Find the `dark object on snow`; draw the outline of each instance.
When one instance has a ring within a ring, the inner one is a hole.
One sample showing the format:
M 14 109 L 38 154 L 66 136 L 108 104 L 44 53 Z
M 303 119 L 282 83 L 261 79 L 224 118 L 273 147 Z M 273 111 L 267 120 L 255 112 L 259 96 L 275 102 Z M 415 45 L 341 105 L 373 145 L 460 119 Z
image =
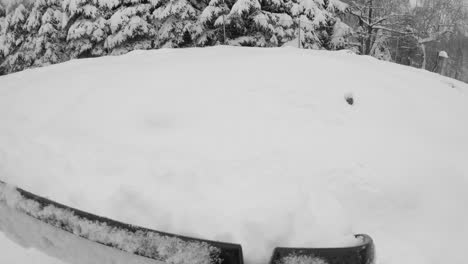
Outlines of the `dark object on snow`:
M 354 99 L 352 95 L 351 94 L 347 94 L 346 96 L 345 94 L 345 98 L 346 102 L 350 105 L 353 105 L 354 103 Z
M 127 224 L 103 217 L 95 215 L 55 202 L 43 197 L 34 194 L 19 188 L 15 188 L 23 198 L 29 201 L 38 203 L 42 209 L 51 206 L 72 213 L 81 220 L 88 221 L 96 224 L 109 226 L 114 230 L 122 230 L 131 235 L 135 235 L 137 236 L 141 234 L 148 235 L 147 237 L 154 235 L 171 239 L 178 239 L 183 242 L 192 243 L 203 243 L 217 249 L 214 263 L 219 260 L 218 264 L 243 264 L 243 255 L 241 245 L 214 241 L 206 240 L 183 236 L 157 231 L 145 228 Z M 68 224 L 66 221 L 58 222 L 57 219 L 49 218 L 39 218 L 26 213 L 31 217 L 50 225 L 61 229 L 78 236 Z M 164 262 L 164 259 L 160 259 L 157 255 L 151 254 L 151 252 L 144 251 L 138 252 L 138 251 L 132 254 Z M 124 251 L 116 246 L 102 243 L 98 241 L 90 240 L 92 241 L 98 243 Z M 0 181 L 0 187 L 5 187 L 6 183 Z M 89 238 L 80 236 L 80 237 L 91 240 Z
M 316 258 L 322 260 L 328 264 L 374 264 L 375 255 L 374 244 L 372 238 L 364 234 L 362 235 L 356 235 L 356 237 L 360 238 L 364 241 L 361 245 L 343 248 L 288 248 L 280 247 L 275 249 L 271 259 L 270 264 L 286 264 L 289 257 L 303 257 Z M 319 260 L 317 263 L 321 263 Z

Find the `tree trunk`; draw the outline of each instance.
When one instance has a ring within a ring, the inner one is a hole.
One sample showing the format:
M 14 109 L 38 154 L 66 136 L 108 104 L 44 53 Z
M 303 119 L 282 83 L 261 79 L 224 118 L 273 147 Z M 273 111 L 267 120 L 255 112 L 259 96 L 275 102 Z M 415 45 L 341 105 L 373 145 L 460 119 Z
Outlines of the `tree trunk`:
M 369 0 L 368 4 L 369 2 L 368 9 L 369 7 L 368 14 L 368 18 L 369 26 L 367 27 L 368 33 L 367 31 L 368 37 L 367 35 L 366 51 L 366 55 L 370 55 L 372 47 L 372 35 L 373 29 L 371 25 L 373 21 L 373 0 Z
M 426 47 L 424 43 L 422 43 L 421 46 L 422 51 L 423 55 L 423 60 L 422 62 L 421 69 L 426 69 L 427 60 Z

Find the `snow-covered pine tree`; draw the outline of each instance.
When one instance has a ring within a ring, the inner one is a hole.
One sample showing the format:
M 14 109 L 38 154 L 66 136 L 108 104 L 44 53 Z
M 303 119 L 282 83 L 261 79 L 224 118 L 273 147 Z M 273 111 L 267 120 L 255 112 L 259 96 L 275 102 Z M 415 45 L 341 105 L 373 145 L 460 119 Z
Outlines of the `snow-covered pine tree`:
M 288 9 L 287 1 L 281 0 L 238 0 L 233 5 L 227 17 L 226 23 L 229 39 L 228 43 L 232 45 L 257 46 L 263 47 L 278 46 L 290 40 L 294 36 L 293 23 L 291 16 L 287 13 Z
M 350 42 L 350 38 L 353 32 L 350 26 L 349 26 L 340 19 L 340 15 L 342 15 L 348 11 L 348 5 L 343 2 L 339 0 L 329 0 L 323 2 L 323 7 L 327 10 L 330 15 L 326 29 L 326 34 L 322 35 L 323 47 L 329 50 L 335 50 L 349 48 L 354 48 Z
M 225 22 L 228 23 L 229 27 L 230 38 L 228 42 L 231 45 L 258 46 L 265 46 L 266 41 L 263 35 L 259 32 L 254 19 L 258 16 L 260 18 L 264 17 L 259 15 L 261 15 L 261 5 L 259 0 L 237 0 L 231 8 L 230 12 L 228 15 L 228 21 Z M 264 21 L 260 19 L 256 20 L 263 24 Z
M 119 6 L 107 6 L 113 10 L 113 14 L 109 20 L 109 25 L 111 31 L 104 44 L 105 48 L 109 50 L 113 54 L 122 54 L 135 49 L 151 49 L 154 45 L 155 27 L 151 20 L 152 20 L 151 14 L 154 8 L 151 0 L 120 0 L 114 2 L 120 2 Z
M 198 24 L 201 29 L 197 39 L 196 44 L 202 46 L 209 46 L 218 44 L 225 43 L 224 34 L 228 35 L 230 33 L 224 31 L 223 24 L 227 21 L 227 16 L 230 12 L 230 9 L 234 4 L 236 0 L 211 0 L 206 8 L 204 8 L 198 19 Z
M 333 26 L 332 34 L 327 46 L 328 49 L 336 50 L 345 49 L 350 49 L 354 50 L 358 53 L 357 47 L 354 47 L 350 40 L 351 36 L 352 36 L 353 32 L 352 28 L 346 24 L 347 23 L 342 22 L 340 18 L 336 18 L 336 19 Z
M 302 47 L 316 49 L 327 49 L 342 48 L 346 43 L 346 36 L 350 33 L 350 29 L 346 27 L 346 25 L 341 22 L 337 16 L 340 12 L 344 12 L 348 6 L 339 0 L 290 0 L 290 12 L 295 20 L 300 31 Z
M 4 42 L 4 32 L 3 28 L 5 27 L 5 17 L 6 11 L 2 4 L 2 2 L 0 2 L 0 45 Z M 1 66 L 5 58 L 2 51 L 2 47 L 0 46 L 0 64 Z M 0 75 L 3 75 L 4 73 L 3 67 L 2 69 L 0 65 Z
M 28 35 L 26 27 L 26 22 L 29 12 L 23 4 L 19 4 L 14 10 L 5 17 L 2 28 L 2 31 L 0 39 L 0 52 L 4 58 L 0 67 L 4 73 L 9 73 L 21 70 L 29 66 L 32 62 L 30 57 L 25 57 L 23 53 L 19 51 L 26 40 Z
M 33 58 L 33 66 L 40 66 L 52 64 L 64 61 L 68 59 L 67 53 L 65 52 L 66 40 L 66 36 L 63 27 L 63 19 L 64 15 L 62 11 L 61 0 L 36 0 L 26 23 L 26 28 L 28 32 L 28 39 L 20 50 Z
M 295 37 L 294 23 L 293 19 L 287 11 L 289 10 L 288 5 L 288 0 L 264 0 L 262 2 L 262 16 L 261 16 L 256 19 L 257 24 L 263 21 L 263 25 L 260 27 L 268 39 L 269 44 L 273 46 L 281 46 Z
M 69 54 L 71 58 L 100 56 L 106 54 L 104 46 L 104 42 L 107 36 L 108 28 L 106 21 L 106 16 L 110 16 L 110 11 L 98 4 L 98 1 L 94 0 L 63 0 L 62 6 L 66 15 L 64 21 L 68 44 L 67 47 Z M 109 0 L 113 2 L 117 0 Z
M 199 25 L 197 21 L 200 10 L 191 2 L 187 0 L 152 0 L 156 7 L 153 13 L 153 16 L 156 21 L 157 30 L 157 40 L 156 47 L 181 47 L 192 46 L 196 37 L 201 33 Z

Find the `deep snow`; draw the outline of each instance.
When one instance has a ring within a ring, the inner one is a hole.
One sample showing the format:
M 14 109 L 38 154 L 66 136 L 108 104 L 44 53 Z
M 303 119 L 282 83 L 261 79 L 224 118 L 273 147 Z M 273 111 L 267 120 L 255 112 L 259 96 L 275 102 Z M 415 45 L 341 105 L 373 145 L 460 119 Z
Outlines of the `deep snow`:
M 464 263 L 464 241 L 468 234 L 467 190 L 468 184 L 468 85 L 431 73 L 342 52 L 300 50 L 292 48 L 267 49 L 218 47 L 203 49 L 136 51 L 124 56 L 80 60 L 0 77 L 0 178 L 34 192 L 75 207 L 119 220 L 164 231 L 242 244 L 247 263 L 266 263 L 275 246 L 336 246 L 355 244 L 353 233 L 369 233 L 376 241 L 379 264 Z M 9 258 L 23 259 L 21 263 L 51 263 L 45 258 L 39 262 L 34 251 L 17 255 L 20 250 L 0 236 L 0 247 L 11 249 L 0 255 L 0 263 Z M 344 100 L 351 95 L 355 101 L 352 107 Z

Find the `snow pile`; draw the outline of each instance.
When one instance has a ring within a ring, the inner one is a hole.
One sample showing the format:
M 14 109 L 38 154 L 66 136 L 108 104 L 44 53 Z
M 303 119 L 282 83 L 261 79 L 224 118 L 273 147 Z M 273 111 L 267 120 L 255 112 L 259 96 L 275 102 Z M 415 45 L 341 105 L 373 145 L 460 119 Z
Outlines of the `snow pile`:
M 448 53 L 445 51 L 440 51 L 439 53 L 439 57 L 445 58 L 449 58 Z
M 111 227 L 104 223 L 95 222 L 76 216 L 73 212 L 56 207 L 51 205 L 43 206 L 38 202 L 26 199 L 14 188 L 8 186 L 0 185 L 0 202 L 15 210 L 30 216 L 80 237 L 119 249 L 126 252 L 159 260 L 165 263 L 172 264 L 210 264 L 217 263 L 220 250 L 203 242 L 187 242 L 175 237 L 162 236 L 153 232 L 132 232 L 128 230 Z M 101 261 L 102 264 L 107 262 Z
M 353 245 L 358 242 L 352 234 L 368 233 L 375 239 L 379 264 L 465 263 L 465 241 L 468 234 L 468 193 L 468 101 L 466 84 L 430 73 L 343 52 L 219 47 L 204 49 L 137 51 L 123 56 L 81 60 L 0 77 L 0 179 L 67 205 L 124 222 L 172 233 L 242 244 L 247 264 L 267 263 L 275 247 L 318 247 Z M 24 259 L 23 264 L 37 261 Z M 351 94 L 354 104 L 348 103 Z

